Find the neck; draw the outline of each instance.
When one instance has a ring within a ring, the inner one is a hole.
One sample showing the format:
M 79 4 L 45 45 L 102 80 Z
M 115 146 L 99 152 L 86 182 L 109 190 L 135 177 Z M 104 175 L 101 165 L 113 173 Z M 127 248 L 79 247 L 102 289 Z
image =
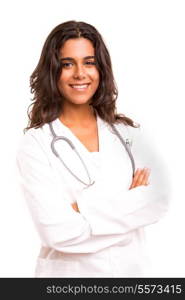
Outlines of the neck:
M 74 105 L 76 106 L 70 105 L 68 105 L 63 107 L 62 112 L 59 118 L 61 122 L 68 126 L 74 127 L 72 126 L 78 127 L 83 126 L 81 127 L 87 126 L 91 124 L 96 120 L 96 115 L 94 110 L 92 106 L 86 105 Z

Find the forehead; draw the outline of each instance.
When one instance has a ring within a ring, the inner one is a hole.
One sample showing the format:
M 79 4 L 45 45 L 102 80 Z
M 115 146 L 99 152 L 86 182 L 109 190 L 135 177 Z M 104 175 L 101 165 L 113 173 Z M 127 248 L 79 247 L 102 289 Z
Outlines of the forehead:
M 60 56 L 63 57 L 78 57 L 93 56 L 95 51 L 92 43 L 90 40 L 83 38 L 73 38 L 75 39 L 70 39 L 65 42 L 63 46 L 60 50 Z

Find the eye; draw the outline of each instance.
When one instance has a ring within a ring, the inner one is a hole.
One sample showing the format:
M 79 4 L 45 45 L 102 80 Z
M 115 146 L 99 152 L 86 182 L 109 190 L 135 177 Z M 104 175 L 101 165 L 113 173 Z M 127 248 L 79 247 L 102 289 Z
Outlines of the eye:
M 86 61 L 86 64 L 89 65 L 96 65 L 96 62 L 92 61 Z
M 66 62 L 68 63 L 62 63 L 62 67 L 68 68 L 73 64 L 70 62 Z

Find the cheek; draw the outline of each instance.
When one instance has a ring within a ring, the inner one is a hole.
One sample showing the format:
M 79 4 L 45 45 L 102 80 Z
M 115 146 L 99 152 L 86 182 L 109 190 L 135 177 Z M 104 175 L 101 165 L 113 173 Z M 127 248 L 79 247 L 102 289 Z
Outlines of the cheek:
M 93 70 L 91 74 L 91 76 L 93 80 L 96 85 L 99 85 L 100 75 L 99 77 L 99 72 L 97 70 Z
M 100 79 L 99 73 L 98 72 L 96 79 L 96 88 L 98 88 L 99 87 Z
M 61 74 L 58 82 L 59 86 L 64 86 L 68 81 L 70 77 L 70 76 L 69 72 L 65 72 L 65 69 L 64 72 L 63 70 Z

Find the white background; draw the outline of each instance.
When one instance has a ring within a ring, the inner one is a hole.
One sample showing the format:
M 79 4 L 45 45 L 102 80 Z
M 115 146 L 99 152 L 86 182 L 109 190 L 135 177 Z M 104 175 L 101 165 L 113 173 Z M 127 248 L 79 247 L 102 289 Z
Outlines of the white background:
M 26 112 L 31 98 L 29 86 L 29 77 L 37 64 L 43 44 L 47 36 L 54 27 L 60 23 L 70 20 L 84 21 L 93 25 L 99 30 L 103 37 L 111 55 L 115 79 L 119 90 L 118 111 L 124 113 L 139 123 L 149 131 L 167 163 L 173 188 L 171 207 L 167 216 L 158 223 L 147 228 L 148 244 L 148 251 L 153 261 L 157 277 L 185 277 L 185 263 L 184 259 L 185 247 L 184 229 L 185 223 L 184 168 L 185 164 L 184 155 L 184 134 L 185 70 L 185 1 L 175 0 L 138 0 L 116 1 L 95 0 L 41 1 L 37 0 L 23 1 L 1 1 L 0 14 L 0 66 L 1 100 L 0 104 L 1 118 L 1 146 L 0 165 L 1 169 L 0 226 L 0 277 L 33 277 L 36 259 L 40 246 L 40 242 L 18 184 L 18 176 L 15 159 L 17 148 L 27 122 Z

